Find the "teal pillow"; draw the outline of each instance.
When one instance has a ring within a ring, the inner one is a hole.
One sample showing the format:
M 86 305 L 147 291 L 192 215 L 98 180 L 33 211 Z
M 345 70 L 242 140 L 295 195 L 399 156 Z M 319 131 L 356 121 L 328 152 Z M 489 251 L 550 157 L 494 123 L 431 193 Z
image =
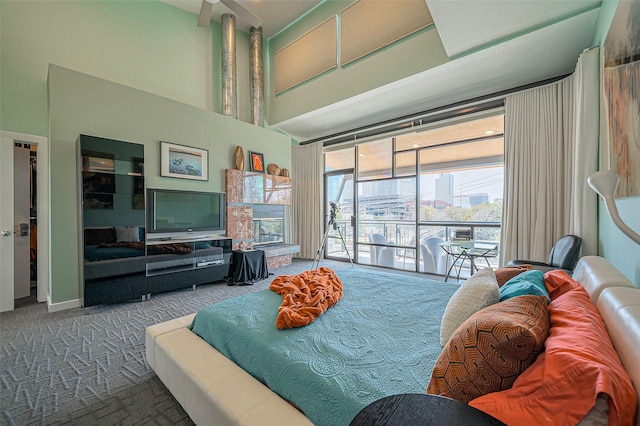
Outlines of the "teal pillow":
M 526 295 L 545 296 L 548 302 L 550 302 L 550 298 L 544 282 L 543 273 L 537 270 L 530 270 L 520 274 L 507 281 L 500 289 L 500 302 L 514 297 Z

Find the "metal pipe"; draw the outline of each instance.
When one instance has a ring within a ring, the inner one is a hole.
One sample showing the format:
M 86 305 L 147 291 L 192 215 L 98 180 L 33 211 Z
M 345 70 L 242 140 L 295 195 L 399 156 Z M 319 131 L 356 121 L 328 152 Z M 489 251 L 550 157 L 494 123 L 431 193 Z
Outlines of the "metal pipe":
M 237 119 L 237 82 L 236 59 L 236 34 L 235 36 L 236 23 L 235 16 L 230 14 L 225 14 L 221 16 L 222 36 L 222 105 L 223 115 L 232 117 Z
M 263 62 L 263 34 L 261 26 L 256 28 L 252 26 L 250 29 L 250 81 L 251 111 L 251 123 L 264 128 L 264 85 Z

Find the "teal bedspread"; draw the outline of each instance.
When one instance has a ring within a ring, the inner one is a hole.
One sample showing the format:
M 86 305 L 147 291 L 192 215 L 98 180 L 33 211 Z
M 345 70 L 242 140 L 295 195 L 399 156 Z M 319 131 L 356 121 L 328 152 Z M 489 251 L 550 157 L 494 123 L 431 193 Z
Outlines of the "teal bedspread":
M 434 363 L 441 350 L 439 343 L 440 321 L 446 304 L 458 285 L 416 277 L 359 269 L 342 269 L 336 271 L 345 286 L 342 300 L 306 327 L 286 330 L 276 329 L 275 322 L 281 298 L 270 289 L 222 301 L 198 312 L 192 325 L 192 330 L 230 359 L 284 398 L 297 405 L 315 425 L 347 426 L 359 411 L 373 401 L 392 394 L 425 392 Z

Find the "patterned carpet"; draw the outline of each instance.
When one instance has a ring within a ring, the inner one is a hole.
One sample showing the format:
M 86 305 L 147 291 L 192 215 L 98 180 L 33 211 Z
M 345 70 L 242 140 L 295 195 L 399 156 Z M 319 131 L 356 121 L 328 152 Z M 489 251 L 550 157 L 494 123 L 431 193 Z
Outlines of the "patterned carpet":
M 221 300 L 267 288 L 274 276 L 250 286 L 227 286 L 225 282 L 199 286 L 195 292 L 190 289 L 155 295 L 149 301 L 79 308 L 48 314 L 45 303 L 33 304 L 0 314 L 0 393 L 1 425 L 73 424 L 82 425 L 192 425 L 193 423 L 147 364 L 145 357 L 145 328 L 150 325 L 191 313 Z M 274 270 L 277 275 L 298 273 L 311 267 L 311 260 L 294 260 L 293 264 Z M 344 268 L 346 263 L 322 261 L 321 266 Z

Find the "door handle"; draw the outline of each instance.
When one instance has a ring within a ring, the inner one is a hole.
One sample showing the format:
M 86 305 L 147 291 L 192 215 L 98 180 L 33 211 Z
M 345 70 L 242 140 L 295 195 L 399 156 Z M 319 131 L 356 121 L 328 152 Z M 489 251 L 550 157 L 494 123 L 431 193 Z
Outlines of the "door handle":
M 11 231 L 7 230 L 2 230 L 1 232 L 0 230 L 0 234 L 3 236 L 9 236 L 11 235 Z

